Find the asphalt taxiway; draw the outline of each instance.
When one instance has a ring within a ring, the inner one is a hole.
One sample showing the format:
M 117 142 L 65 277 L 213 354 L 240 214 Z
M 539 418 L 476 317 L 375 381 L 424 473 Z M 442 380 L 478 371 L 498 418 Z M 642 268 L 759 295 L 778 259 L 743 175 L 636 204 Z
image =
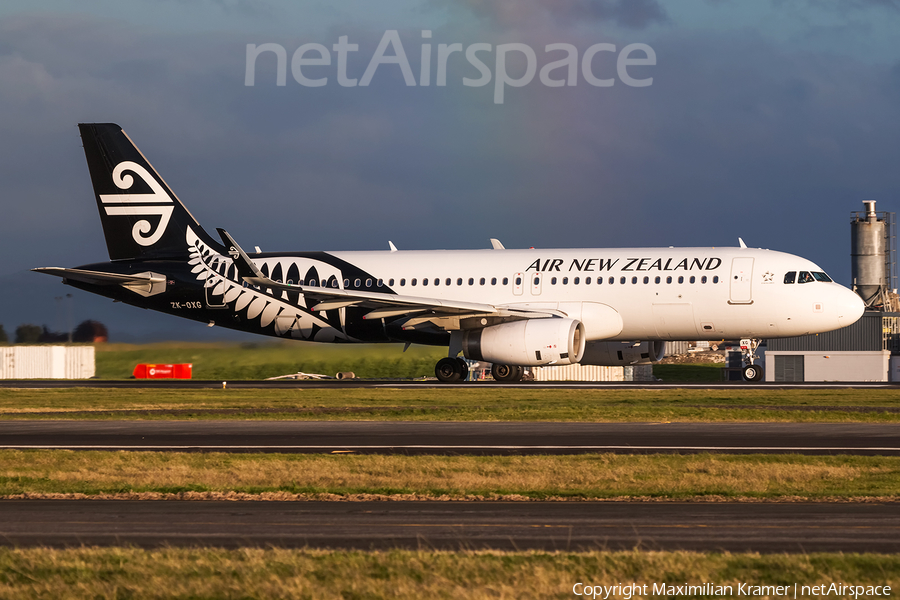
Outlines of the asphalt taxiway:
M 264 546 L 375 549 L 401 548 L 424 549 L 480 549 L 569 551 L 622 549 L 787 552 L 838 551 L 843 552 L 900 552 L 900 504 L 753 503 L 495 502 L 333 502 L 76 500 L 0 500 L 0 544 L 14 546 L 134 545 L 144 547 L 175 546 Z
M 676 453 L 716 452 L 737 454 L 762 453 L 900 455 L 900 425 L 880 423 L 584 423 L 562 422 L 437 422 L 383 421 L 269 421 L 211 420 L 183 421 L 123 420 L 9 420 L 0 422 L 0 449 L 49 449 L 317 453 L 344 452 L 395 454 L 493 454 Z

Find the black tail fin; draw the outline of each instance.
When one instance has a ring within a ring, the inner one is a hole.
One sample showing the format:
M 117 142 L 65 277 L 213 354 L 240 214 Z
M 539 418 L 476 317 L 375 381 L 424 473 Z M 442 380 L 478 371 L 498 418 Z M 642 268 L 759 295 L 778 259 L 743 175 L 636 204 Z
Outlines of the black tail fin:
M 81 136 L 111 260 L 185 258 L 190 254 L 185 234 L 189 228 L 209 246 L 224 252 L 224 247 L 206 234 L 197 222 L 133 143 L 121 127 L 115 124 L 79 124 Z

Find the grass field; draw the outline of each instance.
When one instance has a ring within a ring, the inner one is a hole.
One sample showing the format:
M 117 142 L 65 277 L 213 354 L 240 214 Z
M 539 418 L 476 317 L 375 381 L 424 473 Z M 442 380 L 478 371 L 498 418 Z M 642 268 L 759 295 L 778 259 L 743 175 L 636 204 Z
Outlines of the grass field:
M 484 456 L 316 455 L 1 450 L 0 455 L 0 497 L 64 494 L 109 495 L 209 493 L 262 495 L 270 499 L 289 499 L 289 494 L 317 498 L 375 495 L 403 498 L 469 499 L 473 498 L 570 499 L 650 498 L 663 499 L 735 499 L 800 500 L 877 498 L 894 500 L 900 497 L 900 457 L 765 455 L 625 455 L 603 454 L 568 456 Z
M 125 379 L 131 377 L 135 365 L 141 363 L 193 363 L 193 379 L 231 380 L 262 379 L 301 372 L 333 376 L 338 372 L 352 371 L 361 378 L 404 378 L 433 377 L 436 362 L 447 354 L 446 348 L 412 346 L 404 353 L 402 344 L 360 345 L 320 344 L 299 342 L 267 342 L 258 344 L 165 343 L 142 345 L 116 344 L 96 344 L 97 377 L 103 379 Z
M 232 380 L 261 379 L 300 372 L 333 376 L 338 372 L 352 371 L 360 378 L 410 378 L 433 377 L 435 363 L 447 354 L 445 348 L 411 346 L 405 353 L 401 344 L 363 345 L 340 345 L 274 341 L 257 344 L 164 343 L 141 345 L 119 344 L 96 344 L 97 377 L 103 379 L 128 379 L 137 363 L 192 363 L 194 379 Z M 654 365 L 654 375 L 666 381 L 687 382 L 722 382 L 722 364 L 689 364 L 684 365 Z
M 738 597 L 738 586 L 787 585 L 798 584 L 798 598 L 829 597 L 825 595 L 799 594 L 804 586 L 838 583 L 857 586 L 890 586 L 893 594 L 900 583 L 900 555 L 855 554 L 774 555 L 676 552 L 609 552 L 567 553 L 468 551 L 455 552 L 419 551 L 364 552 L 244 548 L 236 550 L 167 548 L 156 550 L 125 548 L 30 549 L 0 549 L 0 598 L 18 599 L 47 598 L 89 599 L 102 598 L 332 599 L 341 598 L 354 600 L 485 599 L 499 600 L 574 598 L 573 585 L 646 585 L 646 595 L 612 594 L 608 598 L 652 597 L 654 584 L 699 585 L 705 582 L 732 586 L 731 592 L 717 597 Z
M 177 390 L 150 387 L 131 389 L 0 389 L 0 419 L 28 418 L 109 419 L 246 419 L 520 421 L 654 422 L 675 421 L 705 422 L 722 421 L 785 422 L 900 422 L 900 392 L 891 389 L 801 390 L 740 390 L 664 389 L 605 390 L 444 387 L 435 389 L 395 388 L 360 389 L 344 387 L 337 381 L 330 389 L 239 389 Z

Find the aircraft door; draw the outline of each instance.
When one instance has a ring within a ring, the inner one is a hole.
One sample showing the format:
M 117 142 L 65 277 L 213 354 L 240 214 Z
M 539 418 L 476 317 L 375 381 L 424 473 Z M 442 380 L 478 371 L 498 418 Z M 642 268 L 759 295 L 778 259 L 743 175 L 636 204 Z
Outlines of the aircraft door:
M 216 309 L 228 308 L 224 300 L 224 291 L 225 283 L 221 278 L 211 277 L 206 280 L 204 287 L 205 299 L 206 307 Z
M 730 304 L 752 304 L 752 274 L 754 259 L 747 257 L 739 257 L 733 259 L 732 263 L 730 283 Z
M 524 289 L 525 277 L 523 273 L 516 273 L 513 277 L 513 294 L 519 296 L 523 294 Z
M 534 296 L 539 296 L 541 293 L 542 277 L 542 273 L 534 273 L 531 277 L 531 294 Z

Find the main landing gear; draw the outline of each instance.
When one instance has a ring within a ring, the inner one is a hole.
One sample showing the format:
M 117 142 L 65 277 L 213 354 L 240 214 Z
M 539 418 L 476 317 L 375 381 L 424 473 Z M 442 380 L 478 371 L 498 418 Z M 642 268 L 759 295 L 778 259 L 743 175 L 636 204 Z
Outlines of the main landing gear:
M 435 374 L 438 380 L 445 383 L 464 381 L 467 377 L 469 372 L 468 365 L 464 359 L 460 357 L 446 357 L 437 362 L 435 369 Z
M 497 364 L 493 364 L 491 369 L 492 375 L 495 381 L 506 383 L 518 382 L 521 381 L 524 374 L 524 368 L 520 366 Z
M 745 381 L 752 382 L 757 382 L 762 380 L 764 372 L 762 366 L 754 364 L 756 350 L 760 342 L 760 339 L 742 339 L 740 342 L 742 357 L 742 362 L 746 364 L 742 367 L 742 374 Z

